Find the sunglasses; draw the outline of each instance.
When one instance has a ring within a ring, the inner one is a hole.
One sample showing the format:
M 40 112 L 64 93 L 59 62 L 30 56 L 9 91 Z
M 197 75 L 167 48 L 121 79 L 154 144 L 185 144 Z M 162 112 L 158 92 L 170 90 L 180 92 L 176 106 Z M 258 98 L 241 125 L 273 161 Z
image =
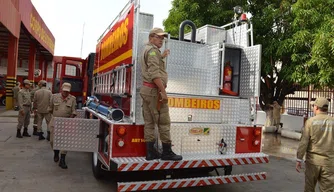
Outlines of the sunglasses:
M 154 35 L 155 38 L 162 40 L 164 40 L 165 37 L 163 36 Z

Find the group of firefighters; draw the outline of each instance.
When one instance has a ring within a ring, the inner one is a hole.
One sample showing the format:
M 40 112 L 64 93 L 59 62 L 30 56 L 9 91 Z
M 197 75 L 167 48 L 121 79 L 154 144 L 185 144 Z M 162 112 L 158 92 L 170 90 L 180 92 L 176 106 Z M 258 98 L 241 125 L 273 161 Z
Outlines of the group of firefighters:
M 73 118 L 76 116 L 76 98 L 70 94 L 71 84 L 67 83 L 63 83 L 61 89 L 61 93 L 53 94 L 47 87 L 47 82 L 44 80 L 39 81 L 37 87 L 31 89 L 32 83 L 27 79 L 23 81 L 23 85 L 22 89 L 19 88 L 20 84 L 18 81 L 16 88 L 15 86 L 13 90 L 14 96 L 15 110 L 19 111 L 18 117 L 18 121 L 16 137 L 19 138 L 28 137 L 32 137 L 28 132 L 28 127 L 30 123 L 30 114 L 34 112 L 34 118 L 33 135 L 38 136 L 38 140 L 45 140 L 45 137 L 43 136 L 42 125 L 43 119 L 45 119 L 47 124 L 47 135 L 46 139 L 51 142 L 50 143 L 53 150 L 54 124 L 54 117 L 58 117 Z M 54 161 L 57 162 L 59 161 L 59 166 L 64 169 L 68 169 L 65 160 L 66 155 L 66 151 L 54 150 Z M 23 134 L 21 131 L 23 126 Z M 61 155 L 59 160 L 59 154 Z
M 182 160 L 182 156 L 174 153 L 171 148 L 170 125 L 171 125 L 166 90 L 168 79 L 166 68 L 165 59 L 169 54 L 169 49 L 162 53 L 158 50 L 162 47 L 163 41 L 167 34 L 161 28 L 153 28 L 149 34 L 149 41 L 146 45 L 141 57 L 141 73 L 143 81 L 143 85 L 139 91 L 143 101 L 143 115 L 145 124 L 144 133 L 146 144 L 146 160 L 152 160 L 157 159 L 178 161 Z M 306 123 L 298 149 L 297 157 L 296 169 L 299 173 L 304 156 L 306 154 L 305 191 L 309 192 L 314 191 L 316 185 L 319 180 L 319 186 L 321 191 L 333 191 L 334 187 L 334 118 L 326 114 L 328 111 L 329 103 L 327 99 L 320 97 L 312 104 L 315 117 L 310 118 Z M 74 118 L 76 115 L 76 98 L 69 94 L 71 87 L 70 83 L 63 83 L 61 93 L 52 95 L 50 91 L 46 89 L 46 81 L 40 81 L 38 85 L 41 88 L 31 95 L 29 80 L 23 80 L 24 87 L 17 93 L 17 104 L 19 112 L 17 131 L 17 137 L 22 139 L 22 135 L 29 138 L 28 129 L 30 114 L 33 110 L 37 119 L 37 129 L 34 128 L 34 135 L 38 135 L 40 140 L 44 139 L 41 125 L 44 117 L 48 125 L 48 137 L 53 148 L 53 130 L 54 128 L 53 117 L 61 117 Z M 162 154 L 158 152 L 154 146 L 156 139 L 154 135 L 154 130 L 157 124 L 163 148 Z M 65 162 L 66 151 L 62 151 L 59 166 L 64 169 L 68 168 Z M 54 161 L 59 162 L 59 151 L 54 149 Z M 271 106 L 279 113 L 280 107 L 276 102 Z M 279 118 L 274 123 L 278 130 L 280 122 Z M 22 126 L 25 128 L 21 136 L 21 131 Z M 14 91 L 14 97 L 16 96 Z

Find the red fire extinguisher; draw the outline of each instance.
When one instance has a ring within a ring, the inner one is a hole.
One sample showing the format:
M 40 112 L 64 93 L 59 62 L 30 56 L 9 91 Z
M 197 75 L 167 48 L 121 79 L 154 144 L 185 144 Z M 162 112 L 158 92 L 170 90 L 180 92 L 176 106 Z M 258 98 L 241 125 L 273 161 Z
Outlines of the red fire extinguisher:
M 232 89 L 232 68 L 229 61 L 227 62 L 226 63 L 224 69 L 224 76 L 223 80 L 224 78 L 223 89 L 226 90 L 231 91 Z

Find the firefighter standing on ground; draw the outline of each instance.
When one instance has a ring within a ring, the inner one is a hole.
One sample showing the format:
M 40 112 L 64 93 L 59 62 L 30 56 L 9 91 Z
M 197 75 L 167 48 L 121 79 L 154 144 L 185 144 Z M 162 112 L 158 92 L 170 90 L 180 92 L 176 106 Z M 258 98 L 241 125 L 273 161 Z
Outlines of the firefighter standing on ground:
M 34 114 L 33 127 L 33 135 L 39 136 L 37 130 L 37 123 L 38 121 L 37 116 L 38 115 Z M 40 89 L 40 87 L 41 87 L 39 83 L 31 90 L 31 98 L 32 102 L 34 99 L 34 95 L 36 91 Z
M 168 104 L 168 100 L 165 88 L 167 87 L 167 82 L 168 76 L 166 70 L 166 66 L 163 60 L 169 54 L 169 50 L 166 50 L 162 55 L 159 49 L 162 45 L 164 39 L 167 35 L 161 28 L 153 28 L 149 34 L 149 41 L 146 45 L 141 56 L 141 64 L 143 84 L 140 90 L 140 94 L 143 100 L 143 117 L 145 122 L 144 133 L 147 149 L 146 160 L 151 160 L 160 158 L 160 155 L 156 149 L 153 148 L 156 141 L 154 134 L 155 123 L 157 124 L 159 130 L 160 138 L 162 142 L 163 150 L 161 157 L 162 160 L 182 160 L 182 156 L 176 154 L 171 150 L 170 127 L 170 120 Z M 158 94 L 161 94 L 161 100 L 158 99 Z
M 30 88 L 31 84 L 29 80 L 24 80 L 23 83 L 24 87 L 18 92 L 18 101 L 19 113 L 18 118 L 17 133 L 16 137 L 18 138 L 22 138 L 22 136 L 31 137 L 27 132 L 30 121 L 31 105 L 32 104 L 31 99 Z M 24 130 L 22 135 L 21 134 L 22 125 L 24 128 Z
M 42 123 L 44 118 L 45 118 L 47 125 L 47 138 L 48 142 L 50 140 L 50 136 L 49 125 L 51 119 L 51 115 L 48 108 L 50 106 L 50 102 L 52 94 L 51 91 L 46 88 L 47 84 L 47 82 L 43 80 L 42 79 L 39 83 L 40 89 L 36 91 L 34 95 L 33 106 L 34 111 L 37 118 L 37 132 L 39 136 L 39 140 L 43 140 L 46 138 L 43 136 L 42 127 Z
M 296 170 L 299 172 L 301 168 L 301 163 L 303 158 L 306 152 L 305 177 L 305 185 L 304 192 L 314 192 L 316 184 L 319 181 L 320 192 L 334 192 L 334 117 L 327 115 L 329 103 L 326 98 L 320 97 L 311 103 L 313 107 L 313 111 L 316 116 L 313 117 L 306 121 L 305 127 L 303 131 L 301 140 L 297 151 L 297 155 Z
M 20 82 L 17 82 L 15 87 L 12 89 L 13 93 L 14 104 L 14 108 L 15 110 L 19 110 L 18 103 L 17 98 L 18 100 L 18 93 L 20 90 Z
M 275 102 L 274 100 L 273 105 L 269 105 L 273 108 L 273 122 L 274 120 L 273 124 L 276 128 L 275 132 L 277 133 L 279 130 L 280 123 L 281 117 L 281 107 L 276 100 Z
M 56 94 L 52 95 L 52 97 L 50 105 L 50 111 L 52 115 L 52 118 L 50 124 L 50 128 L 51 134 L 50 143 L 53 150 L 54 132 L 54 117 L 73 118 L 76 116 L 76 98 L 72 95 L 69 94 L 69 93 L 71 89 L 71 84 L 67 83 L 64 83 L 61 88 L 61 93 Z M 59 164 L 60 167 L 64 169 L 68 169 L 66 164 L 65 159 L 67 152 L 68 151 L 61 151 L 60 154 L 61 154 L 61 158 Z M 57 162 L 59 161 L 59 150 L 54 150 L 54 161 Z

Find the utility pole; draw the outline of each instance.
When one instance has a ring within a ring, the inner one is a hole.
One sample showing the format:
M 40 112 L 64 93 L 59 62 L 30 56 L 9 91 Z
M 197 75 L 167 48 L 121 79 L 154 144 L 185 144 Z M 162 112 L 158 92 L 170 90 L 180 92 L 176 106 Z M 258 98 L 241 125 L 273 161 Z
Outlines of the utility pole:
M 84 36 L 85 23 L 84 21 L 82 35 L 81 46 L 80 57 L 82 58 L 83 42 Z

